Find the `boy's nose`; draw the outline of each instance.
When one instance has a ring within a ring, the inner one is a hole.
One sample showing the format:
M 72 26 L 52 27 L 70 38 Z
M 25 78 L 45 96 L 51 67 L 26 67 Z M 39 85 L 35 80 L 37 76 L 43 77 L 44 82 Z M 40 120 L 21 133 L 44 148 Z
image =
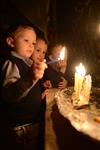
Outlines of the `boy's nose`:
M 44 57 L 41 53 L 39 56 L 40 61 L 43 61 L 44 59 Z
M 39 58 L 39 62 L 40 60 L 42 62 L 44 59 L 44 57 L 40 56 Z
M 29 47 L 33 48 L 35 46 L 31 43 L 30 42 Z

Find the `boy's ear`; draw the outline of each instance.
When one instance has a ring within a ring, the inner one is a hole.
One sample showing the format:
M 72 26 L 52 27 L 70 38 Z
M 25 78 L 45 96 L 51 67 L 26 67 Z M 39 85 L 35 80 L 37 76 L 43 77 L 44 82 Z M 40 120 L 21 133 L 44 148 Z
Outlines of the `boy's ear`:
M 9 36 L 10 37 L 7 37 L 6 41 L 8 45 L 8 46 L 13 47 L 14 47 L 14 39 L 13 38 Z

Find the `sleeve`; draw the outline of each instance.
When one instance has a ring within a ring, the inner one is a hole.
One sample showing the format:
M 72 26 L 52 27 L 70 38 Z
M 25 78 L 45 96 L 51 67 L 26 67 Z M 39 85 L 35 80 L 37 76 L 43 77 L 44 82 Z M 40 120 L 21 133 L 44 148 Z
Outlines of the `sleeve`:
M 19 101 L 28 94 L 29 91 L 33 88 L 37 81 L 32 79 L 32 74 L 31 72 L 27 72 L 27 74 L 21 78 L 19 71 L 19 70 L 16 64 L 14 64 L 10 61 L 9 60 L 5 62 L 3 66 L 1 75 L 3 80 L 2 81 L 2 86 L 1 88 L 2 92 L 2 96 L 5 101 L 14 102 Z

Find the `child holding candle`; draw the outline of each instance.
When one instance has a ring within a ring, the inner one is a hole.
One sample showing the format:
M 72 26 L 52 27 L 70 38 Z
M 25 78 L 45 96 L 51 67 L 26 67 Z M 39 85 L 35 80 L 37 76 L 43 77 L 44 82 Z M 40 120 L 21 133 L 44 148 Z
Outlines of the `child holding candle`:
M 1 114 L 0 122 L 1 120 L 0 126 L 1 124 L 0 131 L 0 145 L 4 150 L 8 149 L 12 150 L 16 149 L 17 150 L 21 149 L 25 150 L 32 149 L 36 150 L 38 149 L 37 145 L 38 140 L 38 130 L 40 119 L 42 107 L 41 94 L 41 84 L 40 80 L 43 76 L 45 68 L 47 67 L 46 63 L 42 60 L 38 60 L 34 63 L 30 58 L 34 50 L 34 49 L 36 42 L 36 34 L 35 30 L 33 26 L 29 24 L 19 24 L 21 25 L 16 25 L 12 27 L 9 29 L 9 33 L 6 39 L 8 45 L 10 50 L 9 54 L 4 60 L 3 67 L 2 65 L 1 80 L 1 93 L 2 97 L 0 105 L 0 116 Z M 38 90 L 38 94 L 36 96 L 36 94 Z
M 55 63 L 52 63 L 48 64 L 48 68 L 45 71 L 45 72 L 44 76 L 45 80 L 50 80 L 50 81 L 52 85 L 52 87 L 56 87 L 60 89 L 66 88 L 67 86 L 67 80 L 65 74 L 67 66 L 67 51 L 65 48 L 64 60 L 60 60 L 60 54 L 64 46 L 64 45 L 60 43 L 56 43 L 56 44 L 51 45 L 49 49 L 48 57 L 47 61 L 51 61 Z M 54 60 L 58 60 L 56 62 L 52 61 Z M 45 87 L 45 84 L 44 85 Z

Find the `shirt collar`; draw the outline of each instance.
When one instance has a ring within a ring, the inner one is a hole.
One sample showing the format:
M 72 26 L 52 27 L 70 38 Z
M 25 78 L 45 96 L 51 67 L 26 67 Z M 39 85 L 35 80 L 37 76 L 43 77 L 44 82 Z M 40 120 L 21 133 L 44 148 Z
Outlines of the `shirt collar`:
M 23 57 L 19 55 L 17 55 L 19 54 L 14 51 L 11 51 L 11 55 L 23 60 L 28 66 L 31 66 L 33 62 L 30 58 Z

